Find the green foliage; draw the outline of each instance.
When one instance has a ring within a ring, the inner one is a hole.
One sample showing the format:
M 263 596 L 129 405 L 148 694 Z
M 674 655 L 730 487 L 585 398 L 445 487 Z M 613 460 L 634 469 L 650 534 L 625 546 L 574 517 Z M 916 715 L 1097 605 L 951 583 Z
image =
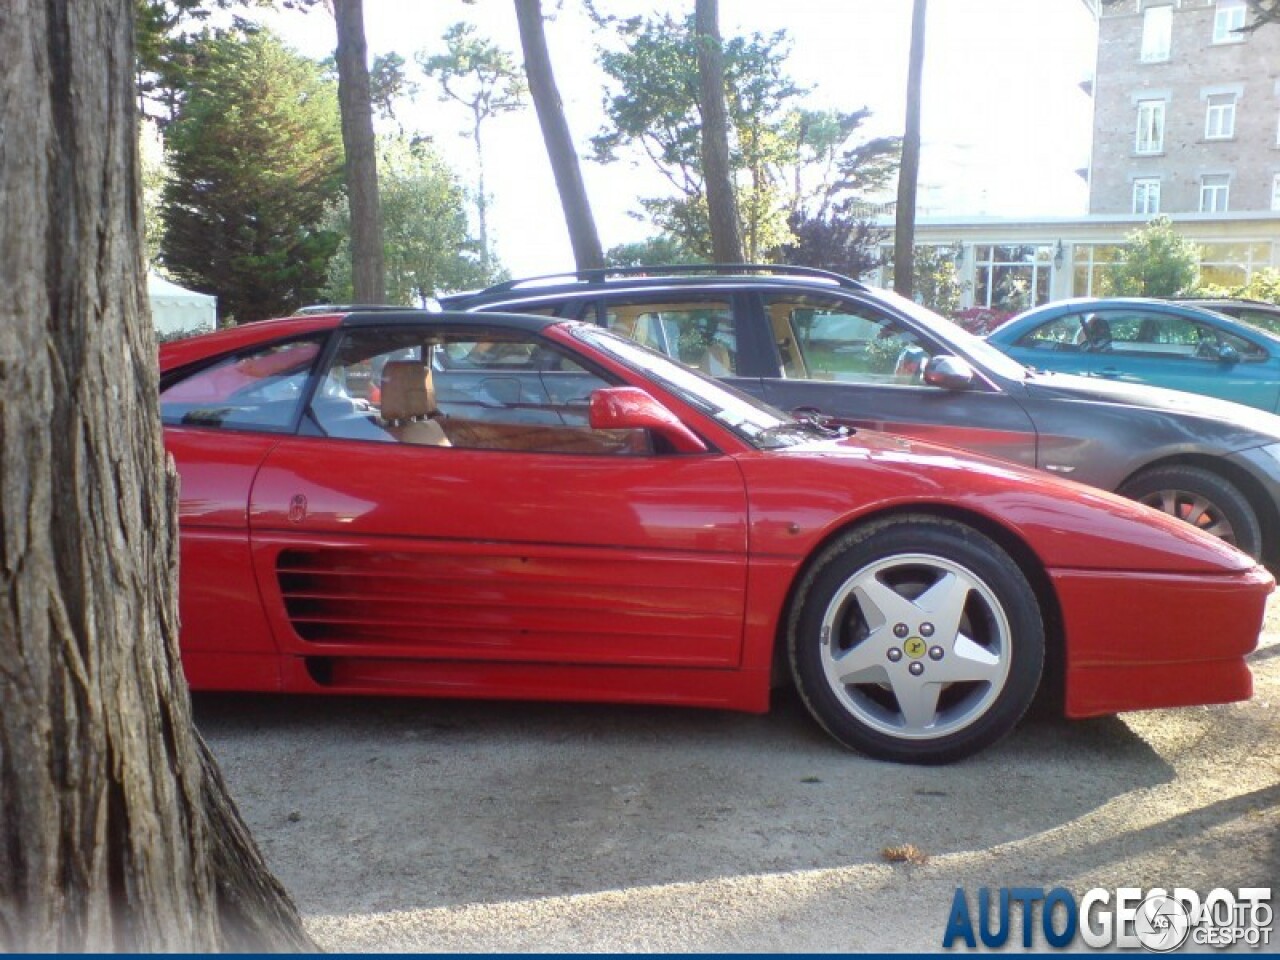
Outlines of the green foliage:
M 276 0 L 134 0 L 135 52 L 139 96 L 145 113 L 165 125 L 174 116 L 187 88 L 191 71 L 196 68 L 201 35 L 209 32 L 209 20 L 215 11 L 245 11 L 272 6 Z M 252 31 L 258 28 L 239 13 L 234 13 L 231 20 L 237 30 Z
M 1280 304 L 1280 270 L 1268 268 L 1253 273 L 1248 283 L 1243 286 L 1200 285 L 1194 290 L 1194 295 L 1204 297 L 1229 298 L 1244 298 Z
M 416 305 L 435 294 L 479 287 L 490 281 L 480 266 L 477 245 L 468 234 L 464 191 L 457 179 L 427 143 L 398 137 L 382 141 L 379 157 L 379 186 L 382 210 L 387 302 Z M 349 212 L 345 202 L 334 205 L 327 225 L 344 238 L 329 264 L 329 278 L 322 298 L 329 302 L 340 303 L 352 302 L 353 294 L 349 248 Z
M 1171 297 L 1186 293 L 1195 285 L 1200 256 L 1197 245 L 1176 232 L 1170 219 L 1164 215 L 1151 220 L 1146 227 L 1129 234 L 1118 261 L 1102 278 L 1106 294 L 1123 296 Z
M 413 99 L 417 92 L 418 87 L 405 73 L 405 61 L 399 54 L 391 53 L 375 55 L 370 71 L 370 95 L 373 108 L 378 115 L 384 119 L 391 120 L 395 119 L 396 102 L 401 99 Z
M 162 211 L 165 227 L 160 260 L 180 283 L 218 295 L 223 312 L 240 322 L 282 314 L 316 300 L 339 236 L 319 228 L 325 213 L 341 192 L 343 155 L 335 87 L 323 79 L 316 64 L 288 50 L 269 31 L 250 35 L 204 36 L 197 46 L 199 69 L 192 73 L 187 95 L 167 134 L 171 174 L 163 192 Z
M 1248 284 L 1243 287 L 1234 295 L 1246 298 L 1266 301 L 1280 304 L 1280 271 L 1272 267 L 1253 273 Z
M 917 301 L 932 310 L 944 315 L 950 315 L 958 311 L 965 284 L 961 281 L 958 266 L 958 249 L 930 245 L 917 247 L 914 252 L 913 277 L 913 291 Z
M 955 317 L 959 310 L 961 296 L 967 285 L 960 277 L 959 265 L 960 247 L 956 246 L 918 245 L 913 248 L 913 294 L 917 302 L 942 315 Z M 1002 296 L 1014 299 L 1025 298 L 1029 295 L 1023 280 L 1020 289 L 1016 281 L 1010 280 L 1001 288 Z M 887 268 L 886 284 L 892 284 L 894 257 L 890 249 L 886 254 L 884 264 Z
M 798 105 L 805 92 L 784 71 L 789 46 L 784 31 L 767 36 L 732 37 L 724 41 L 725 91 L 730 130 L 730 164 L 747 260 L 764 260 L 794 241 L 787 220 L 798 211 L 810 218 L 824 219 L 840 197 L 884 186 L 896 168 L 897 145 L 891 138 L 850 146 L 856 130 L 867 115 L 864 110 L 853 113 L 803 111 Z M 701 117 L 698 105 L 697 49 L 692 20 L 653 16 L 610 23 L 625 39 L 625 49 L 601 53 L 600 62 L 614 88 L 605 103 L 608 124 L 592 141 L 598 162 L 612 162 L 628 149 L 643 153 L 670 183 L 675 195 L 640 200 L 648 219 L 697 257 L 710 258 L 711 248 L 700 156 Z
M 792 209 L 802 213 L 806 219 L 824 220 L 832 209 L 847 210 L 853 200 L 884 191 L 895 181 L 901 149 L 901 137 L 883 137 L 861 142 L 856 141 L 859 128 L 871 115 L 867 109 L 850 112 L 832 110 L 818 111 L 798 109 L 788 115 L 785 134 L 795 155 Z
M 668 234 L 662 234 L 642 241 L 618 245 L 608 250 L 606 254 L 606 262 L 607 266 L 622 267 L 661 265 L 692 264 L 706 262 L 684 248 L 678 238 Z
M 449 27 L 444 34 L 445 54 L 429 55 L 423 50 L 414 56 L 425 75 L 436 78 L 442 89 L 441 101 L 453 100 L 468 108 L 477 124 L 487 118 L 523 107 L 527 88 L 523 71 L 510 54 L 490 41 L 478 36 L 475 25 L 460 22 Z
M 523 70 L 506 51 L 489 41 L 478 36 L 474 25 L 457 22 L 444 33 L 445 54 L 429 55 L 425 50 L 416 54 L 415 59 L 426 75 L 435 78 L 441 86 L 441 102 L 453 100 L 467 108 L 471 115 L 471 128 L 465 135 L 471 138 L 476 149 L 477 177 L 475 197 L 478 218 L 481 263 L 487 275 L 494 275 L 490 254 L 487 217 L 488 199 L 486 189 L 482 129 L 486 121 L 501 114 L 521 108 L 525 102 L 527 86 Z
M 830 212 L 824 216 L 808 216 L 797 210 L 789 219 L 789 228 L 794 239 L 777 250 L 773 258 L 789 264 L 807 266 L 833 271 L 857 279 L 880 265 L 879 244 L 887 236 L 887 232 L 873 227 L 870 223 L 843 212 Z
M 144 236 L 144 260 L 149 266 L 158 258 L 163 231 L 161 204 L 164 186 L 169 174 L 165 162 L 163 144 L 156 123 L 143 117 L 139 126 L 139 148 Z

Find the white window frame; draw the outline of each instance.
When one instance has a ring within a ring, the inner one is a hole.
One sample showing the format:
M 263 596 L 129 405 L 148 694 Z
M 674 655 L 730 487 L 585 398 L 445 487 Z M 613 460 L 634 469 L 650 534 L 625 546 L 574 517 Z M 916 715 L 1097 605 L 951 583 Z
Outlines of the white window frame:
M 1207 104 L 1204 136 L 1206 140 L 1233 139 L 1235 135 L 1235 127 L 1237 96 L 1233 93 L 1211 94 L 1206 97 Z
M 1160 213 L 1161 180 L 1159 177 L 1142 177 L 1133 179 L 1133 187 L 1132 210 L 1133 214 L 1151 216 Z
M 1271 211 L 1280 211 L 1280 173 L 1276 173 L 1273 178 L 1271 201 Z
M 1138 100 L 1137 128 L 1135 134 L 1134 152 L 1138 154 L 1161 154 L 1164 148 L 1166 101 L 1162 99 Z
M 1149 6 L 1144 12 L 1140 56 L 1140 61 L 1144 63 L 1164 62 L 1170 59 L 1171 53 L 1172 21 L 1173 5 Z
M 1246 24 L 1247 7 L 1244 0 L 1217 0 L 1214 16 L 1212 42 L 1216 44 L 1239 43 L 1244 42 L 1246 35 L 1237 31 Z
M 1224 213 L 1229 211 L 1230 179 L 1229 174 L 1203 174 L 1200 179 L 1200 200 L 1199 211 L 1207 213 Z

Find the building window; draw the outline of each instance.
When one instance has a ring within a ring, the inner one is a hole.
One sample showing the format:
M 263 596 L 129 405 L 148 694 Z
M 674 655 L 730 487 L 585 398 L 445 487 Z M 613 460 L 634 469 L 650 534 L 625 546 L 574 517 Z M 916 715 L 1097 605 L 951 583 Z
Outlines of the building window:
M 1271 267 L 1271 244 L 1267 242 L 1245 242 L 1227 243 L 1200 243 L 1199 285 L 1235 288 L 1246 286 L 1254 274 Z
M 1245 26 L 1247 10 L 1245 0 L 1218 0 L 1215 11 L 1213 31 L 1213 44 L 1244 42 L 1245 35 L 1239 31 Z
M 1280 211 L 1280 174 L 1276 174 L 1273 179 L 1271 202 L 1271 207 L 1272 211 Z
M 1163 140 L 1165 121 L 1165 100 L 1147 100 L 1138 102 L 1138 117 L 1135 147 L 1135 152 L 1141 154 L 1155 154 L 1163 151 Z
M 974 305 L 1016 312 L 1047 302 L 1050 298 L 1049 286 L 1052 269 L 1053 246 L 1046 244 L 1042 245 L 975 245 Z
M 1201 177 L 1200 200 L 1200 211 L 1220 213 L 1229 211 L 1229 196 L 1230 176 L 1225 174 L 1206 174 Z
M 1160 213 L 1160 200 L 1161 180 L 1157 178 L 1138 178 L 1133 181 L 1133 202 L 1132 213 L 1142 215 L 1154 215 Z
M 1211 94 L 1207 98 L 1205 133 L 1205 139 L 1225 139 L 1234 137 L 1234 128 L 1236 112 L 1236 94 Z
M 1124 252 L 1124 245 L 1110 244 L 1075 244 L 1073 252 L 1072 296 L 1106 296 L 1113 290 L 1109 280 Z
M 1142 62 L 1158 62 L 1168 60 L 1170 56 L 1171 44 L 1172 5 L 1148 7 L 1144 12 L 1143 28 L 1140 58 Z

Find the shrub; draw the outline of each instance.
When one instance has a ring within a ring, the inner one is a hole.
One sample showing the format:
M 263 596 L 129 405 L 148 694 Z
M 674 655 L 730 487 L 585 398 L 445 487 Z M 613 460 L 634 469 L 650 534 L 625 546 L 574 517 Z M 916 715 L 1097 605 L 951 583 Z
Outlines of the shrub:
M 978 306 L 974 306 L 951 313 L 950 319 L 963 329 L 978 336 L 985 336 L 1013 316 L 1013 312 Z

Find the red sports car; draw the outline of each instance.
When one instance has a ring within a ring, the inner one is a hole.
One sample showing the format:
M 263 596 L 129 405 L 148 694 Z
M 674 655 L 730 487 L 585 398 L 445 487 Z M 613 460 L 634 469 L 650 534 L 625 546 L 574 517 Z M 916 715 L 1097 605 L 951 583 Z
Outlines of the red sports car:
M 527 316 L 370 311 L 256 323 L 162 346 L 162 403 L 168 445 L 181 471 L 181 642 L 187 677 L 194 689 L 645 702 L 765 711 L 774 677 L 788 673 L 817 721 L 842 743 L 883 759 L 929 763 L 952 761 L 989 745 L 1014 727 L 1043 682 L 1060 685 L 1068 716 L 1244 699 L 1252 692 L 1245 656 L 1255 647 L 1272 577 L 1247 556 L 1184 523 L 1112 495 L 1008 464 L 874 432 L 845 433 L 792 418 L 597 326 Z

